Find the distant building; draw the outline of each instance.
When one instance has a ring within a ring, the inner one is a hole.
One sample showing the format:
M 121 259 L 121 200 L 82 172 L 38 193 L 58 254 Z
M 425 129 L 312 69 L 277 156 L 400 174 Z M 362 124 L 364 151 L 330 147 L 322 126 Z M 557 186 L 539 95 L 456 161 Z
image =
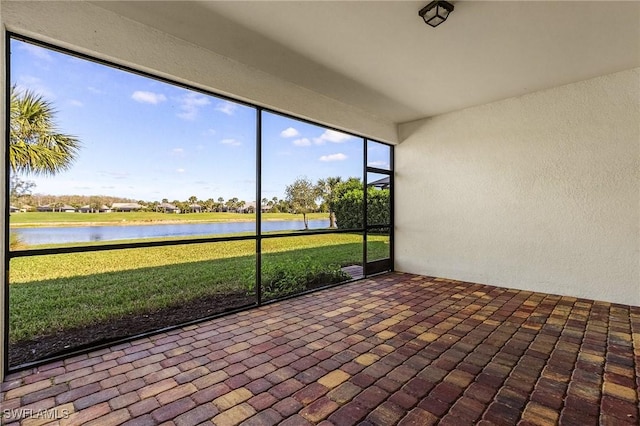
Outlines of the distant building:
M 192 213 L 201 213 L 202 211 L 202 206 L 198 204 L 193 204 L 189 205 L 189 208 Z
M 372 186 L 377 188 L 380 189 L 389 189 L 390 185 L 390 178 L 391 177 L 387 176 L 383 178 L 372 182 L 368 182 L 368 186 Z
M 174 205 L 169 203 L 162 203 L 157 206 L 156 210 L 157 212 L 170 213 L 180 213 L 180 209 Z
M 16 207 L 11 205 L 9 208 L 10 213 L 15 213 L 20 211 L 21 210 Z
M 82 213 L 89 213 L 93 212 L 102 213 L 108 213 L 112 211 L 108 206 L 104 205 L 103 205 L 97 209 L 92 209 L 90 205 L 86 205 L 81 207 L 79 210 Z
M 249 202 L 251 203 L 246 203 L 243 207 L 236 209 L 237 213 L 245 213 L 249 214 L 251 213 L 255 213 L 256 209 L 256 203 L 254 202 Z
M 59 212 L 74 213 L 77 211 L 75 207 L 68 205 L 65 204 L 61 205 L 56 205 L 48 204 L 46 205 L 38 206 L 37 209 L 38 212 Z
M 143 206 L 138 203 L 134 202 L 132 203 L 113 203 L 111 207 L 111 210 L 115 212 L 125 212 L 138 211 L 144 209 L 144 206 Z

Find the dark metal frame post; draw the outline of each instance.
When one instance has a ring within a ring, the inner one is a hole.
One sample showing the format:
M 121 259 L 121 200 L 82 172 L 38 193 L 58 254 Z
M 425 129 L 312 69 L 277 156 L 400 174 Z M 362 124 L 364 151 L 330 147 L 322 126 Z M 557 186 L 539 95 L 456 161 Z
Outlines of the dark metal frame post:
M 256 244 L 255 287 L 257 304 L 259 307 L 262 303 L 261 274 L 262 276 L 261 263 L 262 258 L 261 249 L 262 229 L 261 225 L 262 215 L 261 194 L 262 190 L 262 108 L 258 107 L 256 109 L 256 203 Z
M 9 246 L 10 242 L 9 233 L 10 210 L 7 201 L 9 199 L 10 183 L 9 143 L 10 139 L 10 100 L 11 80 L 9 62 L 10 64 L 10 40 L 9 33 L 5 33 L 5 106 L 5 123 L 4 146 L 5 153 L 4 158 L 5 176 L 4 188 L 6 196 L 0 202 L 3 206 L 5 223 L 3 228 L 4 236 L 4 245 L 5 249 L 3 254 L 4 260 L 4 266 L 3 299 L 1 302 L 3 305 L 3 326 L 2 358 L 3 362 L 2 371 L 3 376 L 9 371 L 9 292 L 10 250 Z M 4 380 L 4 377 L 0 377 L 0 381 Z
M 364 137 L 363 141 L 364 145 L 363 154 L 363 207 L 362 211 L 363 217 L 363 265 L 364 277 L 368 276 L 367 255 L 367 243 L 368 227 L 367 192 L 368 186 L 367 188 L 368 181 L 367 177 L 368 159 L 368 139 Z
M 395 240 L 394 236 L 395 230 L 395 183 L 394 179 L 395 173 L 395 159 L 394 155 L 395 147 L 390 145 L 390 173 L 389 177 L 390 181 L 390 216 L 389 237 L 390 255 L 391 271 L 395 271 L 394 250 Z

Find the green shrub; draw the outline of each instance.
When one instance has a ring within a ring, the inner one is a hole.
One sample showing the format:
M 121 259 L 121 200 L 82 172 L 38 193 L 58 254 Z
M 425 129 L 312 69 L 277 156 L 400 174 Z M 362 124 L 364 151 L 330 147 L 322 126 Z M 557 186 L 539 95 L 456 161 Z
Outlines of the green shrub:
M 266 299 L 280 297 L 301 292 L 314 287 L 342 282 L 351 279 L 351 276 L 343 271 L 339 265 L 326 265 L 307 257 L 296 259 L 284 259 L 277 262 L 271 262 L 267 261 L 263 263 L 262 272 L 262 293 Z
M 337 225 L 339 229 L 355 229 L 363 227 L 362 219 L 363 203 L 363 192 L 361 188 L 353 188 L 343 193 L 337 198 L 333 204 L 333 211 L 335 212 Z M 373 225 L 390 224 L 390 191 L 387 189 L 377 189 L 373 187 L 369 187 L 367 193 L 367 206 L 368 224 Z
M 9 239 L 9 248 L 11 251 L 24 249 L 27 248 L 27 244 L 23 241 L 19 235 L 14 232 L 10 232 Z
M 368 190 L 367 199 L 367 205 L 368 225 L 375 225 L 390 224 L 390 214 L 391 210 L 390 199 L 390 192 L 387 188 L 381 190 L 370 187 Z
M 344 194 L 334 202 L 333 209 L 335 213 L 337 227 L 341 229 L 353 229 L 362 228 L 362 205 L 363 193 L 362 189 L 352 189 Z

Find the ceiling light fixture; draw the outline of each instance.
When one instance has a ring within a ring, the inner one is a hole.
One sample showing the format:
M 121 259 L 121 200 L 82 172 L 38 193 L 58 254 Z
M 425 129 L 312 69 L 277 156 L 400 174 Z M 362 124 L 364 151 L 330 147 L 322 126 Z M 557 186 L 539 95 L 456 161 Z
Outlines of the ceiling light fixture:
M 424 19 L 425 23 L 435 28 L 446 20 L 451 12 L 454 10 L 453 4 L 443 0 L 435 0 L 430 3 L 419 11 L 419 15 Z

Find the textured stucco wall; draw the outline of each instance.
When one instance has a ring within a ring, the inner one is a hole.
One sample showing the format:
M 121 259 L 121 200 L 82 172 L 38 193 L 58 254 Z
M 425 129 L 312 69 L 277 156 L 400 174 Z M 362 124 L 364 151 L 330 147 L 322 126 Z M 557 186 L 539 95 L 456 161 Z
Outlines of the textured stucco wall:
M 640 305 L 640 69 L 634 69 L 399 126 L 401 142 L 396 148 L 396 270 L 516 288 Z
M 95 5 L 77 1 L 3 1 L 3 12 L 2 21 L 10 31 L 143 71 L 266 107 L 372 138 L 391 143 L 397 143 L 397 129 L 394 123 L 283 80 L 149 27 L 122 17 Z

